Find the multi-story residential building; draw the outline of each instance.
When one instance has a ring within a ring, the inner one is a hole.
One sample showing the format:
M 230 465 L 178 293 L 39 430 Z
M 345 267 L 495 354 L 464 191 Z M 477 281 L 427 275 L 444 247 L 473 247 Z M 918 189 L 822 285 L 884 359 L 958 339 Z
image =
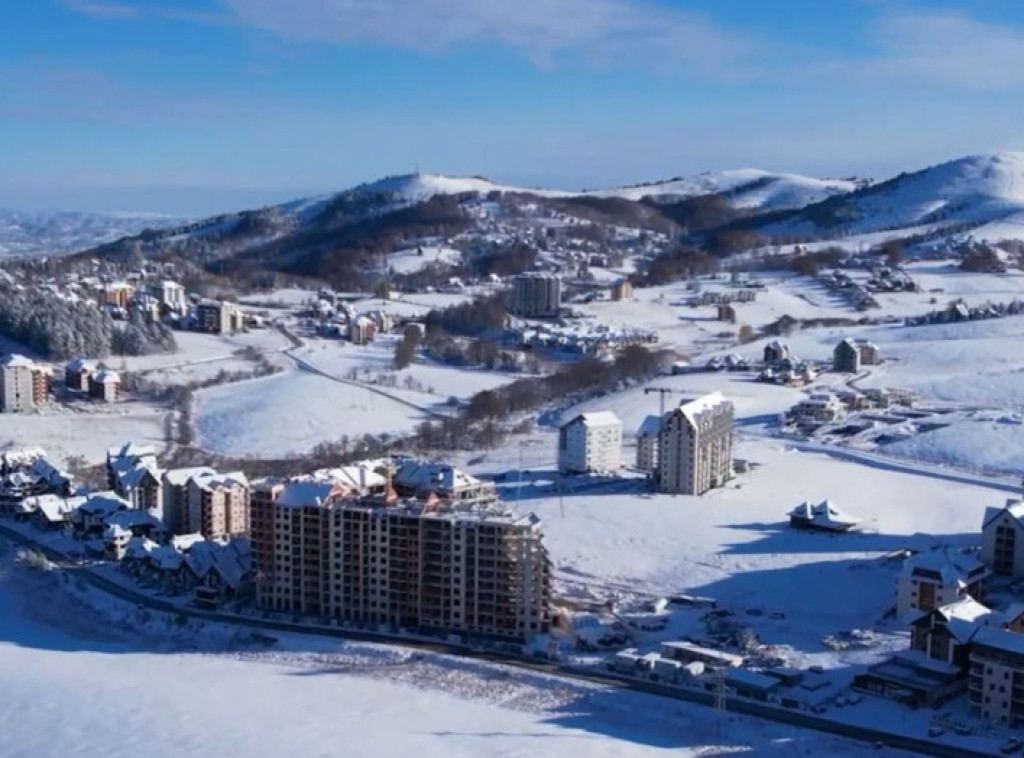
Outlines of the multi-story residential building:
M 856 344 L 851 339 L 844 339 L 835 348 L 833 354 L 833 370 L 837 372 L 848 373 L 856 373 L 860 370 L 861 358 L 860 352 Z
M 183 312 L 187 306 L 187 301 L 185 287 L 175 281 L 169 280 L 164 280 L 152 286 L 151 290 L 154 297 L 159 301 L 161 305 L 172 311 Z
M 113 491 L 118 489 L 121 478 L 131 470 L 140 466 L 154 469 L 158 468 L 155 448 L 148 445 L 141 445 L 130 442 L 120 447 L 108 448 L 106 452 L 106 469 L 108 485 Z
M 911 631 L 911 650 L 916 651 L 933 660 L 952 665 L 963 671 L 967 671 L 970 642 L 980 628 L 991 625 L 1000 627 L 1005 619 L 1001 614 L 994 612 L 968 595 L 952 603 L 927 611 L 920 611 L 917 618 L 909 619 Z
M 987 508 L 983 519 L 981 560 L 993 573 L 1017 577 L 1024 576 L 1024 502 L 1010 499 L 1003 508 Z
M 250 530 L 250 489 L 248 480 L 242 472 L 223 474 L 205 474 L 189 478 L 186 519 L 188 533 L 198 533 L 209 539 L 221 539 L 248 535 Z
M 645 418 L 637 432 L 636 439 L 637 446 L 636 457 L 636 466 L 641 471 L 652 473 L 657 471 L 659 442 L 662 419 L 659 415 L 650 415 Z
M 581 474 L 593 472 L 613 472 L 621 469 L 622 422 L 612 411 L 600 411 L 580 414 L 563 425 L 559 430 L 558 451 L 558 466 L 561 474 Z
M 975 555 L 954 550 L 947 548 L 926 551 L 913 555 L 905 561 L 897 580 L 897 618 L 906 619 L 915 611 L 930 611 L 956 602 L 968 596 L 978 599 L 982 596 L 983 582 L 990 572 Z
M 365 345 L 373 342 L 377 333 L 377 325 L 373 320 L 366 316 L 358 315 L 350 319 L 349 324 L 349 340 L 354 344 L 361 345 Z
M 89 390 L 89 379 L 98 368 L 97 362 L 82 358 L 78 358 L 65 365 L 65 383 L 68 389 L 85 392 Z
M 163 518 L 163 498 L 162 473 L 153 463 L 146 463 L 132 468 L 120 475 L 115 483 L 114 491 L 129 502 L 133 509 L 144 510 L 158 518 Z
M 196 307 L 196 324 L 199 331 L 216 334 L 230 333 L 240 330 L 244 324 L 244 315 L 235 304 L 225 301 L 204 301 Z
M 970 647 L 968 682 L 968 697 L 973 713 L 992 723 L 1018 728 L 1024 725 L 1024 634 L 997 628 L 982 628 L 973 637 Z
M 189 482 L 192 478 L 214 475 L 216 470 L 208 467 L 195 467 L 191 468 L 174 469 L 165 471 L 162 478 L 162 501 L 164 526 L 171 534 L 178 535 L 189 534 Z
M 399 501 L 390 503 L 375 496 L 353 498 L 337 482 L 311 480 L 255 483 L 252 496 L 252 543 L 258 602 L 265 609 L 339 619 L 386 629 L 460 633 L 523 642 L 546 630 L 550 593 L 550 567 L 538 518 L 532 515 L 519 517 L 496 503 L 471 507 L 454 503 Z
M 881 363 L 881 353 L 879 347 L 875 344 L 867 340 L 859 339 L 853 341 L 857 349 L 860 365 L 877 365 Z
M 561 308 L 561 281 L 556 275 L 532 272 L 519 275 L 514 279 L 512 301 L 510 312 L 516 315 L 529 318 L 552 318 L 558 316 Z
M 699 495 L 713 488 L 721 486 L 732 477 L 732 441 L 734 406 L 720 393 L 713 393 L 681 405 L 666 414 L 662 421 L 659 439 L 657 486 L 661 492 L 682 494 Z
M 763 351 L 763 361 L 766 365 L 771 366 L 779 363 L 785 360 L 791 360 L 791 354 L 788 345 L 776 340 L 765 345 Z
M 45 401 L 45 380 L 33 361 L 22 355 L 10 354 L 0 359 L 0 411 L 8 413 L 21 413 L 30 412 Z
M 120 393 L 121 380 L 118 373 L 108 369 L 104 369 L 91 374 L 88 378 L 89 397 L 106 402 L 115 402 L 119 399 Z

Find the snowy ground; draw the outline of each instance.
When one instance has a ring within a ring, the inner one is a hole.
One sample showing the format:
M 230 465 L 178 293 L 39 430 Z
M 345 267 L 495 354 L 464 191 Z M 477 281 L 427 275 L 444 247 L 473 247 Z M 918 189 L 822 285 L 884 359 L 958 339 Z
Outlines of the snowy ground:
M 121 445 L 130 440 L 142 444 L 150 444 L 160 448 L 165 441 L 164 428 L 167 411 L 140 403 L 121 403 L 107 406 L 98 406 L 95 411 L 82 412 L 60 411 L 49 409 L 43 414 L 18 415 L 8 414 L 0 416 L 0 450 L 10 447 L 38 446 L 48 451 L 54 463 L 61 465 L 70 457 L 84 456 L 89 462 L 96 463 L 103 461 L 108 448 Z
M 367 434 L 399 434 L 412 431 L 428 415 L 365 388 L 336 382 L 321 376 L 294 370 L 264 378 L 215 387 L 198 393 L 197 424 L 200 445 L 206 449 L 228 455 L 264 457 L 270 458 L 305 453 L 320 442 L 337 440 L 344 436 L 352 438 Z
M 17 758 L 43 755 L 122 756 L 196 756 L 220 753 L 251 756 L 311 755 L 451 757 L 489 755 L 501 758 L 580 755 L 632 758 L 671 754 L 685 758 L 701 755 L 791 756 L 875 754 L 871 747 L 728 714 L 723 725 L 706 709 L 632 693 L 580 685 L 436 656 L 412 656 L 402 650 L 287 637 L 277 652 L 245 651 L 237 637 L 226 647 L 213 630 L 162 630 L 159 639 L 135 631 L 144 621 L 134 609 L 120 610 L 125 620 L 111 622 L 112 609 L 100 613 L 70 600 L 51 576 L 13 566 L 11 550 L 0 541 L 0 680 L 5 706 L 0 712 L 4 757 Z

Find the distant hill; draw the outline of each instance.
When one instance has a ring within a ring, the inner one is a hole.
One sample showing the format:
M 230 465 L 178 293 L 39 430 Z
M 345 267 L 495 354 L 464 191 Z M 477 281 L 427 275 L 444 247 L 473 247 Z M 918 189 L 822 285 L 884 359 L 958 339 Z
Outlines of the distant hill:
M 127 236 L 136 235 L 147 229 L 181 224 L 183 219 L 150 214 L 96 214 L 69 212 L 26 212 L 0 208 L 0 257 L 62 255 L 92 247 Z
M 759 227 L 758 231 L 768 235 L 801 235 L 830 238 L 897 230 L 910 234 L 954 230 L 993 240 L 1024 237 L 1024 153 L 1004 153 L 965 157 L 894 178 L 813 204 Z
M 80 256 L 127 260 L 143 258 L 179 259 L 216 273 L 241 277 L 258 272 L 280 272 L 323 279 L 339 285 L 362 286 L 389 267 L 387 256 L 395 252 L 419 258 L 403 262 L 401 274 L 411 275 L 425 268 L 427 278 L 446 266 L 473 265 L 477 274 L 499 271 L 504 275 L 541 260 L 576 271 L 594 253 L 649 260 L 678 239 L 702 247 L 720 258 L 762 245 L 801 241 L 830 241 L 877 232 L 906 237 L 953 239 L 968 234 L 994 241 L 1024 237 L 1024 152 L 967 157 L 876 183 L 852 178 L 824 179 L 752 169 L 721 171 L 613 189 L 570 191 L 509 186 L 478 177 L 415 174 L 388 177 L 335 193 L 143 231 L 148 220 L 127 218 L 102 224 L 80 214 L 66 214 L 70 232 L 47 249 L 56 252 L 88 247 Z M 58 217 L 41 222 L 34 250 L 45 247 L 48 231 L 60 227 Z M 122 238 L 89 248 L 89 230 L 100 239 Z M 425 246 L 432 255 L 416 253 Z

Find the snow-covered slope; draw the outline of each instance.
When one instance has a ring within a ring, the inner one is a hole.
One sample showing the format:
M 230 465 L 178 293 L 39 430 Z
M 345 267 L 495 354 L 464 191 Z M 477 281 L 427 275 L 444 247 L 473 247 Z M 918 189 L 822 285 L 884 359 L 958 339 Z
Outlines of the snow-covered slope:
M 152 214 L 97 214 L 66 212 L 24 212 L 0 208 L 0 257 L 56 255 L 82 250 L 123 237 L 137 234 L 147 229 L 181 224 L 181 219 Z
M 1020 225 L 1024 220 L 1024 152 L 966 157 L 900 176 L 864 189 L 808 207 L 792 218 L 763 228 L 766 233 L 854 235 L 892 229 L 927 231 L 946 229 L 975 230 L 993 239 L 1019 235 Z M 1007 234 L 1008 228 L 1018 234 Z M 990 233 L 983 233 L 990 226 Z
M 692 197 L 709 194 L 726 193 L 734 207 L 764 210 L 764 211 L 800 208 L 836 195 L 852 192 L 864 184 L 855 179 L 820 179 L 794 174 L 769 172 L 758 169 L 732 170 L 700 173 L 691 177 L 591 192 L 595 196 L 624 198 L 634 200 L 650 197 L 667 199 Z
M 410 202 L 424 201 L 435 195 L 450 195 L 468 193 L 479 193 L 484 194 L 495 191 L 532 194 L 544 197 L 567 197 L 577 193 L 546 189 L 525 188 L 499 184 L 482 177 L 460 177 L 436 174 L 416 174 L 393 176 L 359 186 L 349 192 L 356 193 L 390 194 Z

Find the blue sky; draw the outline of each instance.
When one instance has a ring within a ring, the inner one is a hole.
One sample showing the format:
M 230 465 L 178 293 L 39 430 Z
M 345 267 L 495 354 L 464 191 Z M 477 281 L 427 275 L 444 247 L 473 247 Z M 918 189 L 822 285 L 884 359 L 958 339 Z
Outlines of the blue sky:
M 28 209 L 143 210 L 196 215 L 257 205 L 415 170 L 485 175 L 509 183 L 577 188 L 629 183 L 715 169 L 751 166 L 819 175 L 882 177 L 970 153 L 1024 149 L 1024 4 L 1014 0 L 897 2 L 878 0 L 261 0 L 10 0 L 0 27 L 0 205 Z

